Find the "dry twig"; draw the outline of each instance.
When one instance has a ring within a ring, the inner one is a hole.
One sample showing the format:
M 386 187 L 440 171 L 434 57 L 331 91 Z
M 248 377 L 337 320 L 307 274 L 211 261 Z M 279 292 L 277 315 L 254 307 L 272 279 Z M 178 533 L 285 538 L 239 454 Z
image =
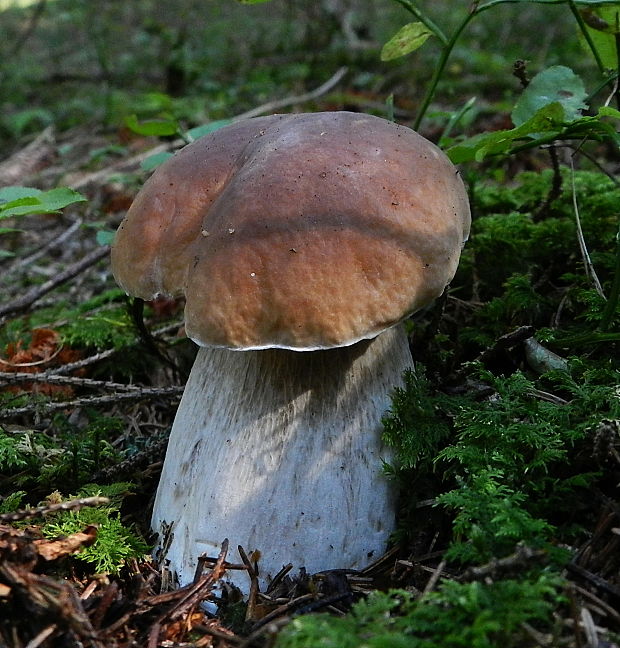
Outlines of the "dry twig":
M 10 523 L 50 514 L 62 511 L 78 510 L 82 508 L 103 505 L 109 503 L 109 499 L 106 497 L 95 496 L 93 497 L 79 498 L 66 501 L 55 504 L 51 504 L 29 509 L 4 514 L 0 514 L 0 523 Z
M 39 286 L 35 287 L 19 298 L 7 304 L 0 306 L 0 317 L 18 314 L 25 311 L 35 302 L 58 286 L 73 278 L 109 254 L 109 246 L 96 248 L 81 259 Z
M 68 385 L 76 387 L 84 387 L 110 390 L 129 391 L 144 389 L 138 385 L 119 383 L 108 381 L 102 381 L 78 377 L 57 375 L 54 373 L 45 371 L 40 373 L 12 372 L 0 372 L 0 385 L 20 384 L 33 382 L 54 384 L 57 385 Z
M 22 407 L 8 408 L 3 411 L 3 417 L 7 418 L 11 418 L 28 414 L 35 414 L 50 413 L 61 410 L 85 406 L 91 406 L 116 403 L 120 401 L 124 401 L 141 400 L 151 398 L 173 398 L 181 395 L 185 386 L 172 386 L 170 387 L 152 388 L 140 387 L 134 390 L 102 396 L 84 397 L 62 402 L 38 402 Z

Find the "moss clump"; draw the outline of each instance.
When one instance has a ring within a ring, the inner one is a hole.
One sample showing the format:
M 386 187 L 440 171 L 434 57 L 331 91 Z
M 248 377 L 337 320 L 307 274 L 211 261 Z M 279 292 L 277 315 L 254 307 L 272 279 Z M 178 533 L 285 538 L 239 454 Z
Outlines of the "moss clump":
M 519 581 L 504 580 L 489 584 L 445 582 L 437 591 L 416 600 L 408 591 L 374 592 L 367 599 L 356 604 L 349 615 L 339 618 L 325 615 L 307 616 L 294 619 L 280 634 L 276 643 L 277 648 L 435 648 L 492 648 L 500 645 L 506 648 L 525 645 L 524 624 L 546 622 L 555 606 L 562 600 L 561 578 L 541 573 L 538 577 L 525 578 Z

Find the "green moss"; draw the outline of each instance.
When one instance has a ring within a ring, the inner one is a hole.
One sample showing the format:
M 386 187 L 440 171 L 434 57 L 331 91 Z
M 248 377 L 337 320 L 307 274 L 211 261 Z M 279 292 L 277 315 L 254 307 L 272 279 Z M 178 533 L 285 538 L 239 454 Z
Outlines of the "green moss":
M 140 558 L 149 551 L 149 546 L 132 527 L 128 527 L 121 521 L 119 509 L 124 496 L 129 493 L 132 485 L 128 483 L 119 483 L 106 486 L 91 485 L 82 489 L 78 494 L 79 498 L 100 495 L 110 497 L 110 505 L 83 508 L 77 511 L 68 511 L 59 513 L 47 518 L 41 532 L 48 538 L 54 538 L 84 531 L 88 525 L 97 525 L 97 537 L 95 543 L 83 549 L 75 556 L 75 560 L 91 564 L 97 573 L 117 573 L 129 558 Z
M 26 487 L 34 494 L 56 489 L 64 490 L 68 488 L 76 489 L 91 480 L 94 473 L 121 460 L 123 455 L 111 445 L 111 439 L 122 429 L 122 421 L 116 418 L 104 416 L 93 410 L 87 410 L 88 421 L 84 424 L 75 425 L 63 414 L 55 415 L 53 421 L 54 435 L 33 431 L 14 432 L 9 433 L 0 428 L 0 474 L 21 487 Z
M 367 599 L 356 604 L 350 614 L 341 618 L 322 615 L 300 617 L 293 620 L 280 634 L 276 643 L 277 648 L 423 648 L 493 648 L 500 645 L 506 648 L 524 645 L 525 639 L 523 624 L 542 622 L 549 630 L 552 610 L 562 598 L 560 577 L 548 574 L 518 580 L 502 580 L 491 584 L 444 582 L 437 591 L 417 600 L 407 591 L 374 592 Z
M 563 537 L 567 541 L 578 531 L 569 523 L 578 510 L 587 510 L 590 496 L 587 489 L 597 477 L 596 467 L 579 460 L 581 450 L 588 445 L 591 432 L 605 419 L 617 419 L 620 415 L 620 405 L 614 391 L 620 375 L 614 368 L 595 369 L 574 361 L 569 372 L 551 372 L 536 382 L 519 372 L 507 377 L 497 377 L 485 370 L 477 369 L 471 377 L 479 387 L 485 386 L 493 397 L 480 400 L 477 390 L 464 396 L 450 397 L 432 389 L 423 377 L 407 377 L 405 388 L 395 393 L 391 412 L 385 417 L 386 439 L 395 447 L 401 472 L 416 465 L 419 479 L 424 471 L 434 474 L 436 502 L 452 514 L 452 536 L 447 556 L 465 563 L 482 562 L 511 553 L 519 542 L 551 550 L 551 541 Z M 544 389 L 567 396 L 566 400 L 549 401 L 538 396 Z

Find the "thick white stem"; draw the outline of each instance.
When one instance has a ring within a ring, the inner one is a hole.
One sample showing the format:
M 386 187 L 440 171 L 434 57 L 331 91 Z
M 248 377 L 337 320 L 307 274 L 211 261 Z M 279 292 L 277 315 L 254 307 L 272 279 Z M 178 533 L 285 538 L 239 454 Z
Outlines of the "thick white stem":
M 238 561 L 236 546 L 240 545 L 247 551 L 260 550 L 259 568 L 263 584 L 288 562 L 311 573 L 332 568 L 362 568 L 382 553 L 394 525 L 395 503 L 393 488 L 382 472 L 382 458 L 388 458 L 388 451 L 381 442 L 381 417 L 389 407 L 391 390 L 402 383 L 402 372 L 413 364 L 404 332 L 401 326 L 388 330 L 375 339 L 339 349 L 309 352 L 269 350 L 243 352 L 201 347 L 191 373 L 172 430 L 153 515 L 153 528 L 159 532 L 162 522 L 173 523 L 173 537 L 167 556 L 182 585 L 192 580 L 199 554 L 217 555 L 224 537 L 230 540 L 229 560 Z M 246 574 L 229 575 L 244 591 L 250 584 Z

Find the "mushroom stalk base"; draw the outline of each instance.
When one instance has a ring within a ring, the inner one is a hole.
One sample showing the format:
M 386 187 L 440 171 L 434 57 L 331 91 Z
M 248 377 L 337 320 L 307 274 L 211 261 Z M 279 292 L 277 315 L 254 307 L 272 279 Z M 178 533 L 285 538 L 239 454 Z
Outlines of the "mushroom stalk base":
M 262 586 L 286 564 L 305 568 L 310 573 L 333 568 L 360 569 L 380 556 L 394 527 L 395 497 L 393 486 L 382 473 L 382 459 L 389 459 L 389 450 L 381 443 L 381 418 L 389 407 L 392 388 L 402 384 L 402 373 L 413 364 L 403 326 L 397 326 L 372 339 L 349 347 L 311 352 L 268 350 L 242 352 L 211 348 L 200 348 L 175 419 L 155 503 L 152 522 L 154 530 L 161 531 L 162 523 L 173 524 L 173 535 L 166 557 L 182 585 L 192 581 L 200 554 L 217 555 L 225 537 L 230 541 L 229 561 L 237 562 L 236 546 L 259 551 L 260 579 Z M 230 571 L 228 575 L 244 592 L 250 587 L 247 573 Z

